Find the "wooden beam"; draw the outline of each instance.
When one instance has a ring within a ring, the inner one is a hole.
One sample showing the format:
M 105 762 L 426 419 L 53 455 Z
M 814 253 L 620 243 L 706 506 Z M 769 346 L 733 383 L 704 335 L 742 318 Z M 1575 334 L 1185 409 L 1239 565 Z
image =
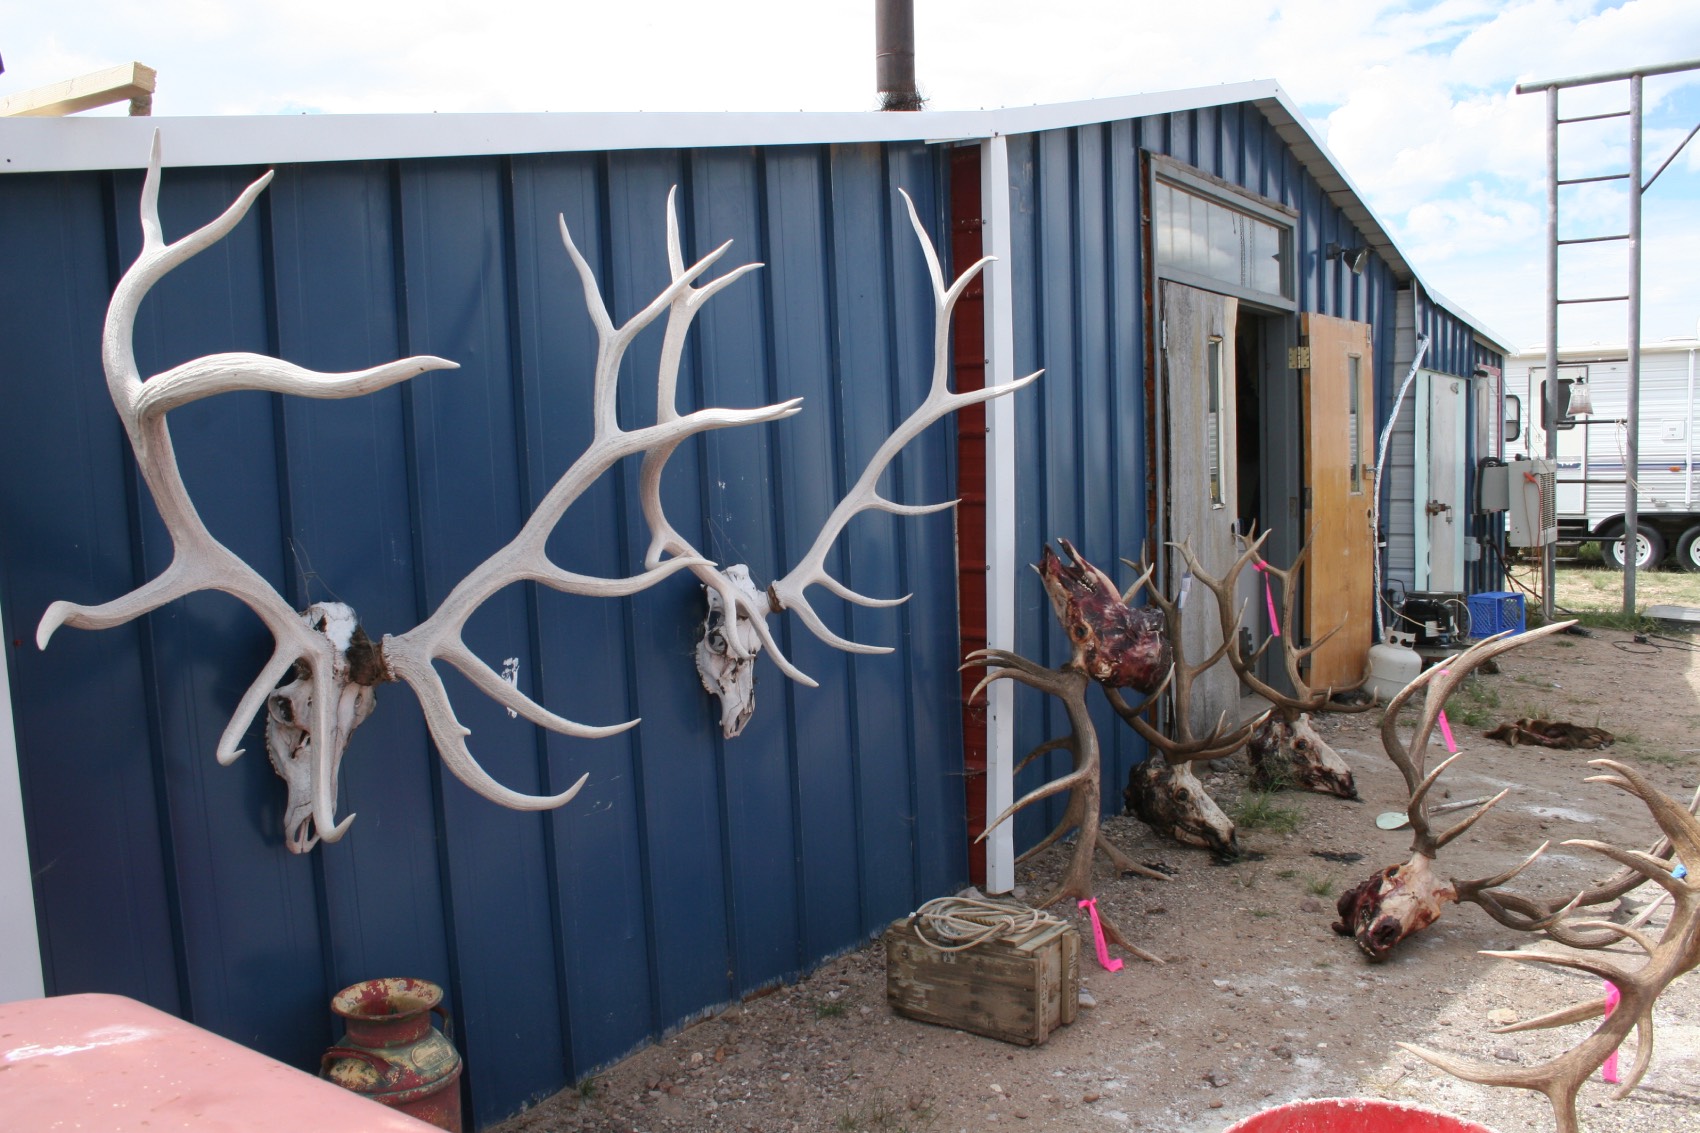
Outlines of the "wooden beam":
M 156 70 L 137 62 L 132 62 L 100 71 L 10 95 L 0 98 L 0 116 L 64 116 L 123 101 L 129 101 L 131 116 L 147 116 L 151 114 L 152 95 L 155 89 Z

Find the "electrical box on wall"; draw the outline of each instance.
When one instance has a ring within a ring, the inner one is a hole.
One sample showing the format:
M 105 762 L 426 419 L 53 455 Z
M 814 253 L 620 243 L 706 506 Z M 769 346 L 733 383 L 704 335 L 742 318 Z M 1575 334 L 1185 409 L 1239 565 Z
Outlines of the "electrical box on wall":
M 1510 545 L 1520 547 L 1543 546 L 1557 541 L 1556 506 L 1556 479 L 1554 462 L 1546 459 L 1516 460 L 1507 466 L 1509 484 L 1508 539 Z
M 1509 508 L 1510 488 L 1510 468 L 1502 463 L 1484 465 L 1479 471 L 1479 502 L 1478 511 L 1486 513 L 1504 511 Z

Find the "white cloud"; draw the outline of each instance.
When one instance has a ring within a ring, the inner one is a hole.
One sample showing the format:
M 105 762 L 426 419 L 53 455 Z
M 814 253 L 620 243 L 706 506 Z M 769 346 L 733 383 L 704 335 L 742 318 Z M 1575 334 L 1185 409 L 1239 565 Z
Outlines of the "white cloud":
M 1700 2 L 1681 0 L 1208 0 L 1178 4 L 1139 0 L 925 0 L 917 5 L 917 71 L 937 109 L 1060 101 L 1276 77 L 1316 123 L 1337 158 L 1426 279 L 1491 324 L 1527 340 L 1543 333 L 1544 97 L 1511 93 L 1517 80 L 1584 74 L 1661 61 L 1700 45 Z M 874 103 L 874 35 L 869 4 L 800 4 L 793 0 L 658 0 L 612 5 L 600 0 L 303 0 L 285 6 L 240 0 L 84 0 L 75 6 L 0 0 L 6 64 L 1 94 L 136 58 L 160 69 L 160 114 L 475 111 L 869 109 Z M 1692 331 L 1700 262 L 1686 235 L 1700 199 L 1700 145 L 1692 145 L 1648 196 L 1648 332 L 1680 334 Z M 1648 79 L 1648 174 L 1700 117 L 1700 74 Z M 1565 129 L 1565 175 L 1600 173 L 1624 165 L 1625 137 L 1617 121 Z M 1563 208 L 1566 226 L 1622 223 L 1609 192 L 1568 189 Z M 1566 91 L 1566 114 L 1622 107 L 1622 86 Z

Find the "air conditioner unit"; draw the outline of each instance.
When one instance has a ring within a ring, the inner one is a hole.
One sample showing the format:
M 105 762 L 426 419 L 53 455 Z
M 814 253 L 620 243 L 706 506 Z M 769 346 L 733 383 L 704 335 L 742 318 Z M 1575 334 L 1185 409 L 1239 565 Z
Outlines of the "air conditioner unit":
M 1509 467 L 1508 540 L 1511 546 L 1522 547 L 1542 546 L 1556 542 L 1557 537 L 1555 465 L 1553 461 L 1544 459 L 1512 461 Z

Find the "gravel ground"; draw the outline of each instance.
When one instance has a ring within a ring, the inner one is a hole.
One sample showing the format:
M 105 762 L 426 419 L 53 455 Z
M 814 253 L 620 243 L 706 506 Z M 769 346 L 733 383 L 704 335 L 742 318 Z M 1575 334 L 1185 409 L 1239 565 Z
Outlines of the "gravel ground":
M 1587 1025 L 1531 1034 L 1493 1034 L 1492 1027 L 1599 994 L 1593 977 L 1482 957 L 1479 949 L 1556 949 L 1498 925 L 1472 905 L 1453 909 L 1384 964 L 1372 965 L 1329 928 L 1338 892 L 1408 853 L 1409 833 L 1376 829 L 1375 814 L 1403 807 L 1402 783 L 1379 747 L 1378 714 L 1326 718 L 1322 729 L 1356 771 L 1364 803 L 1285 792 L 1273 801 L 1294 815 L 1295 829 L 1241 828 L 1252 858 L 1229 865 L 1156 838 L 1135 819 L 1112 820 L 1109 836 L 1141 862 L 1160 861 L 1175 873 L 1169 882 L 1097 875 L 1100 906 L 1164 965 L 1131 960 L 1117 974 L 1083 961 L 1088 1008 L 1041 1047 L 1019 1047 L 898 1017 L 886 1006 L 883 950 L 874 944 L 826 963 L 801 982 L 723 1010 L 499 1126 L 501 1133 L 926 1130 L 1154 1130 L 1169 1133 L 1219 1133 L 1235 1120 L 1289 1099 L 1358 1095 L 1424 1104 L 1511 1133 L 1555 1128 L 1546 1099 L 1520 1090 L 1482 1087 L 1456 1080 L 1394 1046 L 1402 1040 L 1503 1065 L 1530 1064 L 1580 1039 Z M 1450 712 L 1467 754 L 1441 784 L 1459 800 L 1516 785 L 1514 796 L 1441 855 L 1442 873 L 1481 877 L 1506 868 L 1548 838 L 1556 846 L 1518 888 L 1547 896 L 1609 875 L 1610 863 L 1557 841 L 1584 836 L 1644 848 L 1657 834 L 1638 800 L 1583 781 L 1590 754 L 1507 748 L 1480 739 L 1481 730 L 1525 714 L 1605 727 L 1620 737 L 1610 752 L 1686 803 L 1696 784 L 1700 677 L 1695 654 L 1677 647 L 1648 650 L 1609 630 L 1590 638 L 1550 638 L 1503 658 L 1500 675 L 1475 677 Z M 1582 1127 L 1590 1133 L 1686 1133 L 1700 1128 L 1700 981 L 1690 976 L 1660 998 L 1652 1070 L 1625 1101 L 1596 1080 L 1582 1092 Z M 1039 895 L 1063 867 L 1067 845 L 1020 867 L 1021 893 Z M 1214 795 L 1229 804 L 1247 790 L 1241 767 L 1228 765 L 1205 776 Z M 1364 855 L 1346 864 L 1317 855 Z

